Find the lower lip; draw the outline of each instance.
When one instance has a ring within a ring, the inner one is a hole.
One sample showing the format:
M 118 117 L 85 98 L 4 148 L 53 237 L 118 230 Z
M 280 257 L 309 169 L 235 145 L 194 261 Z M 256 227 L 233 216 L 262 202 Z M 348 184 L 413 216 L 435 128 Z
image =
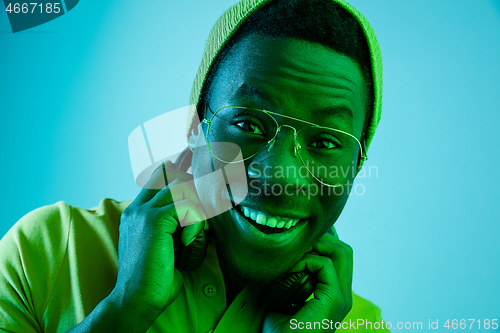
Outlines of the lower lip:
M 300 221 L 293 227 L 289 229 L 283 228 L 283 232 L 273 233 L 266 233 L 259 230 L 240 212 L 239 207 L 230 210 L 231 214 L 236 223 L 237 228 L 243 237 L 244 239 L 260 247 L 267 248 L 274 248 L 286 246 L 293 242 L 301 233 L 305 226 L 308 220 Z

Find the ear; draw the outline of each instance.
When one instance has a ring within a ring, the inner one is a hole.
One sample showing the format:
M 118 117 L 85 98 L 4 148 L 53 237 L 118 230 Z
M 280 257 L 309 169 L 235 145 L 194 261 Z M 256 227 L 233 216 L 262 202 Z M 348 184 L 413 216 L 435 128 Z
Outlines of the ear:
M 197 133 L 195 133 L 195 129 L 192 129 L 188 141 L 188 148 L 193 149 L 202 145 L 205 143 L 205 139 L 202 127 L 200 122 L 197 128 Z

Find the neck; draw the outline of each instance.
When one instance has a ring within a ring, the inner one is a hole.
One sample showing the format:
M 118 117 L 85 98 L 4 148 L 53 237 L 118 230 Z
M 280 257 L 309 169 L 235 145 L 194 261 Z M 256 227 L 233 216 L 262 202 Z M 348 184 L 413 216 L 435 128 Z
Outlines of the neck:
M 240 283 L 236 283 L 232 278 L 231 280 L 231 274 L 229 274 L 223 270 L 222 270 L 224 281 L 226 293 L 226 303 L 227 307 L 229 307 L 238 294 L 241 292 L 244 287 L 244 285 Z
M 220 249 L 216 243 L 216 250 L 219 264 L 223 277 L 226 294 L 226 304 L 228 308 L 232 302 L 240 292 L 241 292 L 245 285 L 244 281 L 238 275 L 235 270 L 231 266 L 227 259 Z M 209 233 L 210 237 L 214 238 L 212 233 Z

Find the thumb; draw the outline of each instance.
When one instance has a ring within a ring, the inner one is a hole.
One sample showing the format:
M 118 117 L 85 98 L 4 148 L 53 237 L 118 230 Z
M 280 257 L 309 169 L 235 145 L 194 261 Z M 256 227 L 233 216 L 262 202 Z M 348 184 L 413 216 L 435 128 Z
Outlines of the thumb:
M 205 221 L 203 220 L 201 221 L 196 223 L 190 224 L 184 227 L 181 236 L 181 242 L 186 246 L 192 243 L 197 236 L 203 231 L 205 225 Z
M 171 292 L 172 290 L 171 297 L 172 301 L 176 299 L 178 296 L 182 288 L 183 284 L 183 279 L 182 274 L 179 270 L 175 269 L 174 270 L 174 279 L 172 283 Z

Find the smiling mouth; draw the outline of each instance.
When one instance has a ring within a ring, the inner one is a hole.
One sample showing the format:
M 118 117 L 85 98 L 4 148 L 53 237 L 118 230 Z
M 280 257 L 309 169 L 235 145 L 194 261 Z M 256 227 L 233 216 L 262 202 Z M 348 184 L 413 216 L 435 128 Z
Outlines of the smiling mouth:
M 273 216 L 260 211 L 245 206 L 239 205 L 236 209 L 240 215 L 244 216 L 247 221 L 258 230 L 264 233 L 269 234 L 286 232 L 291 229 L 292 229 L 303 220 L 277 216 Z

